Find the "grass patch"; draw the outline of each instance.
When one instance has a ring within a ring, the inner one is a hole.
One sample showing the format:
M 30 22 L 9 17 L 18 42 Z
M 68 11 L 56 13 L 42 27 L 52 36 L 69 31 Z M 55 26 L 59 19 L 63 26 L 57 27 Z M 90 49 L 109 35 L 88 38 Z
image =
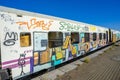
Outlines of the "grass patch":
M 114 46 L 120 46 L 120 43 L 115 43 Z
M 104 54 L 102 53 L 98 55 L 102 56 Z
M 89 57 L 85 57 L 84 61 L 85 63 L 89 63 L 90 62 L 90 58 Z
M 81 66 L 81 64 L 77 64 L 77 66 Z
M 61 77 L 61 75 L 56 75 L 57 78 Z
M 108 50 L 112 50 L 113 46 L 108 49 Z
M 107 53 L 109 50 L 110 49 L 106 50 L 105 49 L 104 53 Z

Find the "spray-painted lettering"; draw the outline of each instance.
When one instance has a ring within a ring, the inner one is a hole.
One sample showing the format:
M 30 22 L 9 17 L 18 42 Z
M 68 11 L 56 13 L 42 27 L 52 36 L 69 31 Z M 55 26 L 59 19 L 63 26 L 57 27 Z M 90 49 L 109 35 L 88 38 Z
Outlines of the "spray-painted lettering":
M 10 53 L 18 53 L 18 51 L 16 50 L 10 50 Z
M 11 29 L 7 29 L 9 28 L 5 26 L 3 30 L 5 31 L 3 32 L 9 32 L 10 30 Z
M 26 53 L 30 53 L 34 51 L 32 50 L 26 50 L 24 51 L 25 55 Z
M 74 31 L 88 31 L 90 29 L 86 26 L 82 26 L 78 24 L 74 24 L 63 22 L 59 22 L 60 26 L 61 25 L 59 29 L 61 30 Z
M 13 18 L 9 15 L 5 14 L 0 14 L 1 20 L 4 20 L 6 22 L 10 22 L 12 25 L 14 23 L 14 19 L 11 19 Z
M 5 40 L 3 44 L 6 46 L 10 46 L 14 45 L 16 40 L 18 40 L 18 34 L 15 32 L 7 32 L 4 39 Z
M 51 26 L 53 21 L 52 20 L 48 21 L 48 23 L 43 20 L 38 20 L 38 22 L 36 18 L 32 18 L 30 21 L 30 22 L 21 21 L 19 22 L 15 22 L 21 26 L 24 25 L 27 26 L 28 30 L 29 30 L 42 27 L 43 30 L 49 30 L 50 26 Z M 25 26 L 23 26 L 23 27 L 24 27 Z

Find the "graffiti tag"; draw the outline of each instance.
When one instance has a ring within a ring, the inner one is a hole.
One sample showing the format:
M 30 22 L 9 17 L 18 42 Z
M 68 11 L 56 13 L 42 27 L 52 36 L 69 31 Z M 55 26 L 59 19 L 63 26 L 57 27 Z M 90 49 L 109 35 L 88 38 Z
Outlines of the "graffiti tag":
M 33 52 L 33 50 L 27 50 L 23 52 L 26 53 L 24 54 L 29 53 Z
M 18 51 L 16 50 L 12 50 L 9 52 L 14 53 L 18 53 Z
M 62 48 L 64 49 L 68 48 L 69 45 L 70 47 L 70 49 L 72 53 L 72 55 L 75 55 L 77 51 L 76 52 L 76 47 L 71 44 L 70 36 L 67 36 L 66 39 L 63 44 Z
M 59 29 L 61 30 L 74 31 L 89 31 L 89 28 L 86 26 L 84 26 L 84 27 L 78 24 L 74 24 L 63 22 L 59 22 L 60 26 L 61 25 Z
M 12 19 L 10 15 L 4 14 L 0 14 L 1 20 L 4 20 L 6 22 L 10 22 L 12 25 L 14 23 L 14 19 Z
M 4 32 L 9 32 L 7 31 L 11 30 L 6 27 L 4 27 Z
M 25 25 L 25 27 L 26 25 L 28 30 L 42 27 L 43 30 L 49 30 L 50 26 L 51 26 L 53 21 L 52 20 L 48 21 L 48 23 L 43 20 L 38 20 L 37 22 L 36 18 L 32 18 L 30 21 L 30 22 L 21 21 L 19 22 L 15 22 L 20 25 L 19 26 Z
M 6 46 L 10 46 L 14 45 L 16 40 L 18 40 L 18 34 L 15 32 L 7 32 L 4 39 L 5 40 L 3 44 Z
M 25 74 L 23 70 L 23 66 L 24 67 L 26 62 L 25 59 L 26 54 L 20 54 L 20 56 L 18 60 L 18 64 L 21 68 L 21 71 L 20 76 L 24 74 Z

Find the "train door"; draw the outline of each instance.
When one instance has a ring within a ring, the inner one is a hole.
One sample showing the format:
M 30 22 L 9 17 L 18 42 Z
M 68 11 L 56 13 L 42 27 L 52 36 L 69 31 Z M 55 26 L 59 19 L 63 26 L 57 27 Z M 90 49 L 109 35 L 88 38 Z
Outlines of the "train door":
M 106 42 L 108 45 L 108 31 L 106 31 Z
M 33 35 L 33 51 L 34 61 L 34 65 L 38 65 L 42 63 L 40 62 L 44 63 L 48 62 L 47 61 L 46 57 L 48 56 L 43 53 L 42 55 L 42 51 L 43 52 L 47 49 L 48 39 L 48 34 L 44 32 L 34 32 Z M 44 59 L 42 58 L 44 55 Z
M 113 42 L 112 41 L 111 29 L 109 29 L 109 42 Z
M 113 41 L 111 42 L 116 42 L 117 41 L 116 36 L 116 34 L 113 34 Z
M 111 39 L 113 43 L 113 32 L 111 30 Z

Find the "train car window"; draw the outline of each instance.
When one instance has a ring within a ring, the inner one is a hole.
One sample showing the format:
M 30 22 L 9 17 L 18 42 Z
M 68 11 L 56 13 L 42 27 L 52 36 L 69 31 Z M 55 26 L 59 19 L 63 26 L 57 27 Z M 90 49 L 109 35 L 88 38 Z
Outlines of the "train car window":
M 79 33 L 77 32 L 72 32 L 71 35 L 71 43 L 74 44 L 79 43 Z
M 97 35 L 97 33 L 93 33 L 93 41 L 96 41 Z
M 103 39 L 106 39 L 106 34 L 104 32 L 103 37 Z
M 90 33 L 85 33 L 85 42 L 89 42 L 90 40 Z
M 99 33 L 99 39 L 102 40 L 102 33 Z
M 20 34 L 20 46 L 22 47 L 26 47 L 31 46 L 31 34 L 30 33 L 22 32 Z
M 49 32 L 48 35 L 49 48 L 58 47 L 63 45 L 63 33 L 61 32 Z

